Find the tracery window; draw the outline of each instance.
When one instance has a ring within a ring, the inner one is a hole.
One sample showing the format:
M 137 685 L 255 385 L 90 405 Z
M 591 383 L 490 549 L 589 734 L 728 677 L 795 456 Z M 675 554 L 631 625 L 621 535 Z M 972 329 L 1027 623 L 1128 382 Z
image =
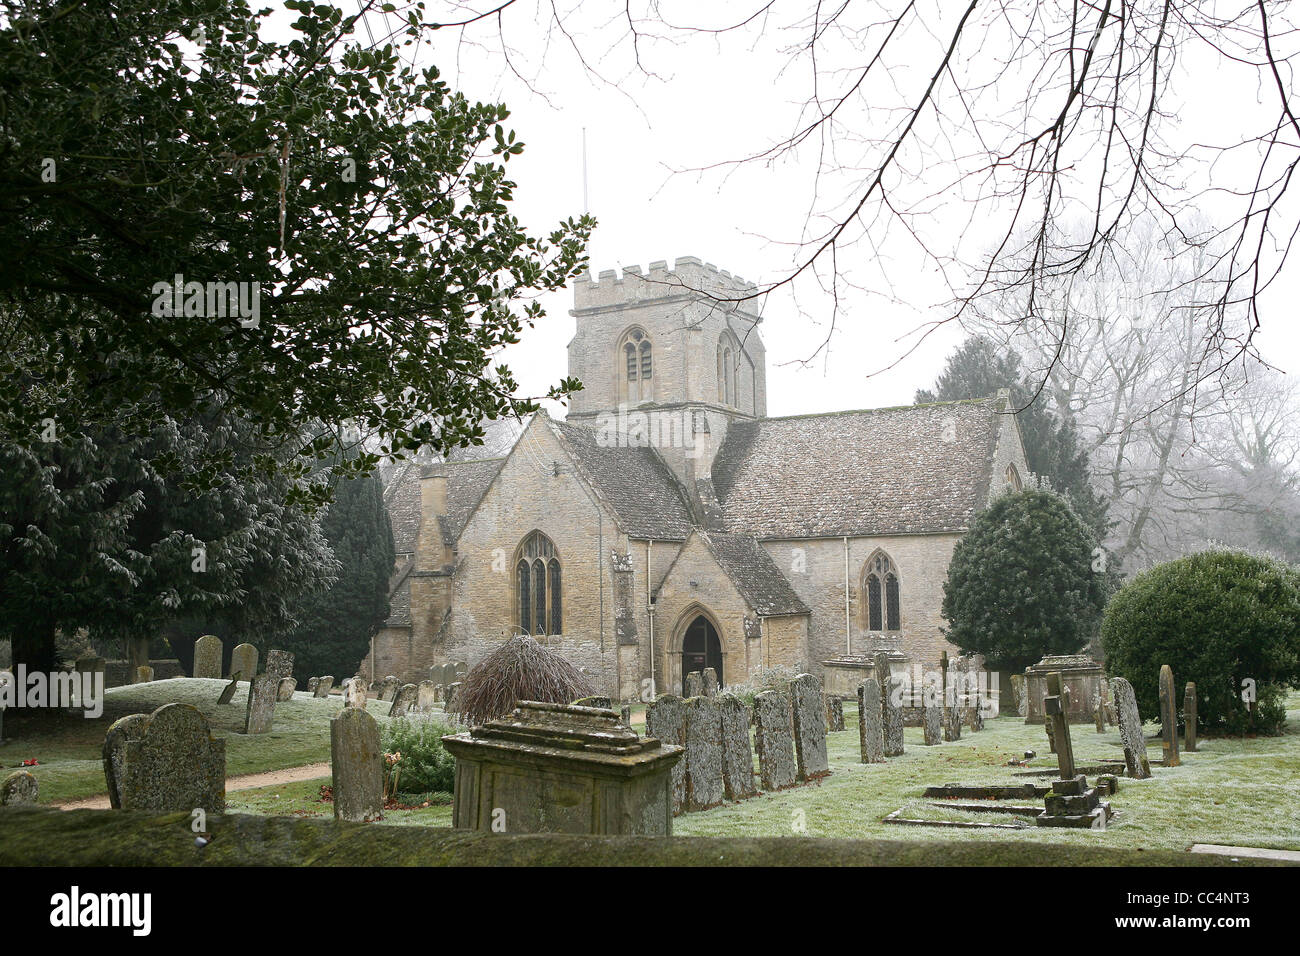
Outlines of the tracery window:
M 883 552 L 878 551 L 867 561 L 865 587 L 867 598 L 867 628 L 871 631 L 896 631 L 901 629 L 901 603 L 898 573 L 891 558 Z
M 516 571 L 516 624 L 520 632 L 533 635 L 546 634 L 557 635 L 562 633 L 562 571 L 557 552 L 551 540 L 539 531 L 533 531 L 520 545 L 517 556 Z
M 622 360 L 619 394 L 620 400 L 632 404 L 653 400 L 653 364 L 652 344 L 644 331 L 638 327 L 628 331 L 623 338 L 620 349 Z

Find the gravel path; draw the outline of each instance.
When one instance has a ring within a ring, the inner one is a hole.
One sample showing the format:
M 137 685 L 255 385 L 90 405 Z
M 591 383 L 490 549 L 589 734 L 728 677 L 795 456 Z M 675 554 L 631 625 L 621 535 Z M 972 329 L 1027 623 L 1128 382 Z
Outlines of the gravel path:
M 331 776 L 331 768 L 328 762 L 314 764 L 272 771 L 241 775 L 227 778 L 226 793 Z M 50 805 L 64 810 L 81 809 L 110 809 L 110 802 L 107 793 L 95 796 L 56 802 Z

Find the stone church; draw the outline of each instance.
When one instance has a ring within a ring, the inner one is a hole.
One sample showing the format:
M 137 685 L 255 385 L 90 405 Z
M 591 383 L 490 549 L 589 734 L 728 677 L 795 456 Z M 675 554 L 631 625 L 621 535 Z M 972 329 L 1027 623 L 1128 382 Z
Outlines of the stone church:
M 464 450 L 445 463 L 404 462 L 389 473 L 385 493 L 399 553 L 392 585 L 392 613 L 360 671 L 367 676 L 423 680 L 430 665 L 463 660 L 472 666 L 512 634 L 530 633 L 586 671 L 600 693 L 624 700 L 682 690 L 684 674 L 712 665 L 724 685 L 744 682 L 763 668 L 782 666 L 822 673 L 831 663 L 890 649 L 927 665 L 956 650 L 942 637 L 942 587 L 954 545 L 993 496 L 1028 479 L 1024 451 L 1006 393 L 982 400 L 768 418 L 762 322 L 743 299 L 755 286 L 692 257 L 576 280 L 568 372 L 584 382 L 563 422 L 540 411 L 512 433 L 491 430 L 488 447 Z

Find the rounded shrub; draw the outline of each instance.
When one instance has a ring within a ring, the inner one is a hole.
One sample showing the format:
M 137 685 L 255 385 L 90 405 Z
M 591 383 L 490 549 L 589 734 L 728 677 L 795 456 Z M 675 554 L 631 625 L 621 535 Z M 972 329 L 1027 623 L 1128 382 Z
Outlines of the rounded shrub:
M 1186 682 L 1196 683 L 1198 728 L 1226 733 L 1280 733 L 1285 717 L 1283 689 L 1300 681 L 1300 572 L 1271 558 L 1231 550 L 1209 550 L 1156 566 L 1138 575 L 1115 594 L 1106 609 L 1100 630 L 1107 671 L 1132 683 L 1142 717 L 1153 720 L 1159 716 L 1159 670 L 1166 663 L 1173 669 L 1179 710 Z M 1253 717 L 1243 697 L 1243 688 L 1253 688 L 1257 700 Z
M 454 733 L 455 729 L 440 721 L 427 717 L 417 716 L 400 718 L 390 721 L 383 734 L 383 748 L 386 753 L 400 753 L 398 785 L 403 792 L 412 793 L 453 792 L 455 759 L 442 745 L 441 736 Z

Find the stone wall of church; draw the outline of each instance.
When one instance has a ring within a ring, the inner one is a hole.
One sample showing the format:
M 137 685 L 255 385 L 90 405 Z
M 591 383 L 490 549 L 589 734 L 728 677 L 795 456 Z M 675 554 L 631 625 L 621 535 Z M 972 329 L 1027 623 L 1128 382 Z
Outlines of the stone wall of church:
M 1023 487 L 1031 487 L 1031 474 L 1025 456 L 1017 425 L 1014 416 L 1006 415 L 1001 421 L 992 463 L 989 500 L 1006 490 L 1006 471 L 1009 465 L 1014 465 L 1022 481 Z M 1013 411 L 1013 407 L 1008 403 L 1005 408 Z

